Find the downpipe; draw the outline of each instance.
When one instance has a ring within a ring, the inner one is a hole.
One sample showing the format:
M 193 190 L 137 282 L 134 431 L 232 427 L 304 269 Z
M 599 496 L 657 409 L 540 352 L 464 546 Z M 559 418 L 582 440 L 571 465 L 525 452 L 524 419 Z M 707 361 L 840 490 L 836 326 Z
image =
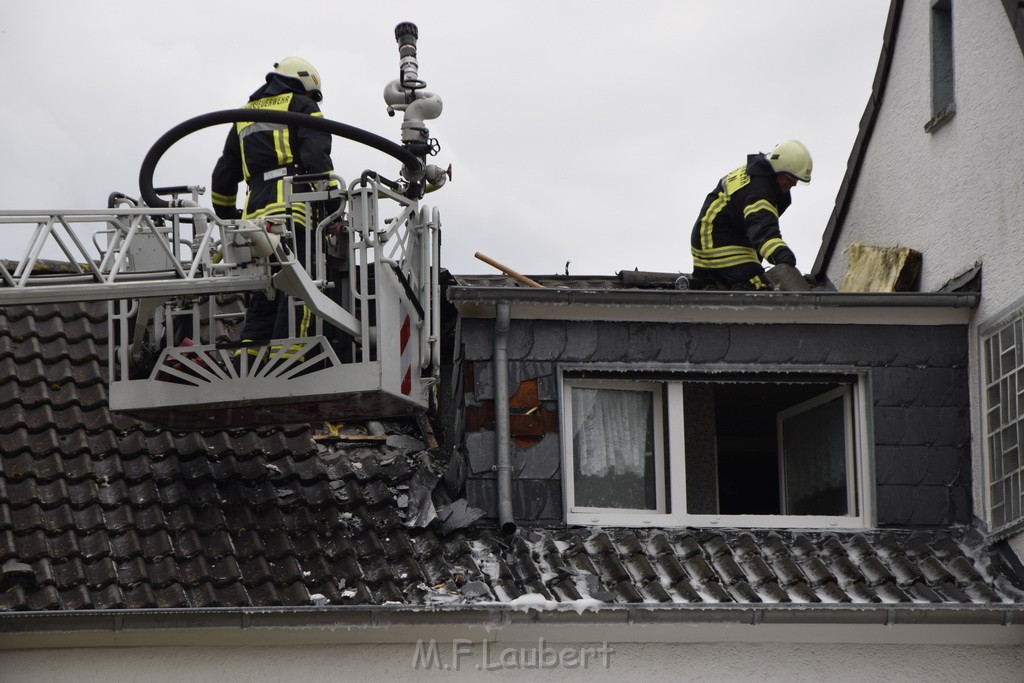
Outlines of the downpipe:
M 496 466 L 498 501 L 498 521 L 501 532 L 507 536 L 515 533 L 517 526 L 513 519 L 512 498 L 512 480 L 509 385 L 507 348 L 510 325 L 510 304 L 505 300 L 496 303 L 494 345 L 495 401 Z
M 431 289 L 432 321 L 431 364 L 434 374 L 438 376 L 441 362 L 440 354 L 441 316 L 440 272 L 441 268 L 441 247 L 440 212 L 435 206 L 432 210 L 432 219 L 430 227 L 432 256 L 430 284 Z

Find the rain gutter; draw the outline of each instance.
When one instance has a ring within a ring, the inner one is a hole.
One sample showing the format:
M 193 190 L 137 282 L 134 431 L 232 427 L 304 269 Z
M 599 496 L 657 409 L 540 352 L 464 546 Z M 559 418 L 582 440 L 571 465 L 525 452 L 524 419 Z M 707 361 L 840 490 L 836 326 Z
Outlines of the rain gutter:
M 478 287 L 474 286 L 453 286 L 448 289 L 449 300 L 454 303 L 495 303 L 499 301 L 522 303 L 557 304 L 676 306 L 685 307 L 797 308 L 814 309 L 840 307 L 891 308 L 909 307 L 916 308 L 976 308 L 981 294 L 974 292 L 946 293 L 916 293 L 778 292 L 758 293 L 723 291 L 604 289 Z
M 23 647 L 66 647 L 73 643 L 101 645 L 114 638 L 121 644 L 161 642 L 172 633 L 187 639 L 191 633 L 203 643 L 211 638 L 210 631 L 241 637 L 240 643 L 260 642 L 259 634 L 267 635 L 269 642 L 280 642 L 282 631 L 291 632 L 291 641 L 376 642 L 387 634 L 387 642 L 414 642 L 419 638 L 442 637 L 470 629 L 482 629 L 488 639 L 501 641 L 534 640 L 547 631 L 574 634 L 577 641 L 592 640 L 654 642 L 749 639 L 766 627 L 804 627 L 788 633 L 822 642 L 898 642 L 898 627 L 906 628 L 907 642 L 969 642 L 968 627 L 979 627 L 982 642 L 1024 645 L 1024 604 L 976 605 L 836 604 L 628 605 L 578 606 L 572 602 L 539 609 L 511 604 L 481 603 L 437 606 L 332 606 L 245 608 L 187 608 L 11 612 L 0 613 L 0 650 Z M 858 637 L 844 630 L 834 632 L 821 626 L 863 627 Z M 738 634 L 735 627 L 758 627 Z M 700 628 L 687 630 L 679 628 L 689 624 Z
M 967 325 L 981 297 L 978 292 L 898 293 L 789 292 L 752 293 L 748 292 L 630 289 L 576 289 L 560 287 L 528 288 L 459 286 L 448 287 L 447 296 L 462 318 L 493 319 L 498 301 L 510 304 L 512 317 L 518 319 L 589 320 L 675 323 L 698 323 L 890 325 Z

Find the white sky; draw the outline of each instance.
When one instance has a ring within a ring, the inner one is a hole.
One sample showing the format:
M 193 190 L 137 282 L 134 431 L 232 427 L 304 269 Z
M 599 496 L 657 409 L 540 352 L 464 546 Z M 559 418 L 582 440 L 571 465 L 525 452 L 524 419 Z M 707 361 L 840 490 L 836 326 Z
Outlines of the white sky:
M 839 188 L 876 69 L 889 0 L 633 0 L 519 0 L 513 4 L 476 1 L 302 2 L 4 0 L 0 5 L 0 127 L 4 139 L 0 171 L 0 209 L 103 208 L 112 190 L 138 197 L 138 169 L 148 149 L 169 128 L 196 115 L 241 106 L 277 60 L 292 53 L 316 64 L 324 81 L 324 116 L 398 140 L 401 117 L 388 118 L 381 92 L 398 73 L 398 55 L 393 29 L 402 20 L 418 24 L 420 76 L 444 101 L 444 114 L 428 126 L 443 148 L 433 162 L 454 167 L 454 181 L 426 201 L 440 207 L 443 224 L 443 265 L 457 274 L 496 272 L 473 256 L 477 250 L 526 274 L 571 274 L 612 274 L 623 269 L 689 272 L 689 233 L 703 200 L 720 176 L 787 138 L 801 139 L 815 160 L 813 183 L 795 188 L 793 205 L 782 218 L 783 236 L 796 251 L 801 271 L 811 268 Z M 171 149 L 156 168 L 155 185 L 201 184 L 206 188 L 227 128 L 220 126 L 194 134 Z M 349 181 L 368 168 L 397 178 L 397 161 L 337 137 L 333 155 L 336 170 Z M 0 257 L 18 259 L 24 248 L 25 235 L 0 236 Z

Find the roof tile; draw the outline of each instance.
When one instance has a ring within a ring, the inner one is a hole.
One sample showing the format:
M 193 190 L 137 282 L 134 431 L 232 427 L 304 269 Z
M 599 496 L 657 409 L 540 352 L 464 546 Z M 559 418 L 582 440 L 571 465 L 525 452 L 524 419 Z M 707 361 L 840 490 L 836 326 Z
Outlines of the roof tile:
M 690 557 L 682 563 L 687 572 L 692 578 L 696 584 L 701 585 L 714 580 L 717 576 L 709 563 L 705 560 L 703 556 Z
M 770 564 L 781 585 L 785 587 L 791 586 L 797 582 L 804 580 L 804 576 L 795 562 L 789 557 L 783 554 L 779 554 L 769 558 Z
M 159 606 L 157 596 L 149 584 L 139 584 L 124 591 L 124 597 L 126 602 L 126 606 L 130 609 L 137 609 L 154 608 Z
M 34 531 L 45 527 L 44 513 L 40 505 L 36 504 L 32 504 L 21 508 L 14 507 L 11 511 L 11 516 L 14 527 L 22 531 Z
M 118 562 L 116 568 L 116 574 L 119 585 L 126 587 L 132 587 L 142 583 L 148 580 L 148 569 L 145 561 L 139 557 Z
M 787 591 L 792 598 L 794 602 L 809 603 L 816 603 L 821 601 L 815 592 L 805 581 L 802 580 L 786 587 Z
M 747 580 L 752 586 L 759 587 L 767 582 L 776 579 L 775 575 L 762 557 L 751 553 L 744 556 L 742 563 L 742 567 Z
M 117 505 L 119 506 L 109 510 L 103 512 L 105 527 L 108 531 L 115 533 L 121 533 L 135 528 L 134 513 L 133 509 L 127 505 Z
M 147 558 L 154 559 L 162 558 L 171 555 L 174 551 L 172 541 L 170 535 L 164 530 L 158 530 L 141 536 L 140 541 L 143 556 Z
M 895 554 L 889 557 L 888 565 L 896 579 L 898 585 L 904 586 L 918 581 L 922 579 L 922 569 L 910 561 L 907 557 Z
M 30 563 L 38 560 L 48 555 L 49 550 L 46 537 L 44 532 L 40 530 L 36 530 L 24 535 L 13 536 L 13 543 L 9 546 L 15 549 L 15 557 L 18 557 L 21 561 Z
M 862 556 L 863 558 L 859 565 L 868 585 L 873 587 L 885 583 L 891 582 L 895 580 L 892 574 L 880 560 L 872 554 L 867 556 Z
M 179 584 L 181 579 L 178 570 L 177 564 L 174 558 L 168 554 L 162 557 L 150 559 L 149 574 L 150 581 L 155 588 L 163 588 L 171 586 L 173 584 Z
M 879 595 L 861 581 L 856 582 L 844 585 L 843 588 L 848 596 L 855 602 L 860 603 L 877 603 L 882 601 Z
M 762 602 L 761 598 L 747 582 L 740 580 L 728 586 L 728 591 L 733 601 L 739 603 L 758 603 Z
M 34 582 L 36 586 L 52 585 L 56 584 L 56 580 L 53 567 L 48 557 L 44 558 L 36 562 L 31 565 Z
M 158 531 L 167 529 L 167 523 L 164 517 L 163 512 L 157 501 L 148 507 L 137 507 L 134 515 L 135 527 L 141 534 L 151 534 Z
M 198 555 L 187 559 L 183 558 L 177 561 L 178 568 L 178 572 L 184 584 L 190 586 L 195 586 L 200 584 L 209 582 L 211 578 L 208 564 L 205 557 Z
M 79 536 L 74 530 L 70 530 L 48 537 L 47 541 L 49 546 L 49 557 L 54 560 L 57 561 L 81 555 L 82 552 L 79 543 Z
M 951 581 L 942 581 L 931 586 L 946 599 L 943 601 L 949 601 L 965 603 L 970 603 L 973 601 L 970 595 Z
M 115 563 L 109 556 L 105 556 L 85 564 L 86 575 L 88 584 L 92 587 L 99 587 L 116 583 L 118 577 Z
M 658 568 L 660 574 L 665 576 L 670 585 L 675 585 L 688 578 L 685 570 L 680 562 L 674 555 L 667 553 L 661 553 L 654 558 L 654 563 Z
M 272 582 L 266 582 L 246 588 L 250 601 L 254 604 L 265 606 L 276 606 L 285 604 L 284 600 L 277 588 Z
M 843 603 L 853 602 L 852 598 L 845 592 L 834 582 L 827 582 L 815 587 L 818 595 L 822 602 Z
M 890 603 L 905 603 L 913 601 L 910 596 L 902 590 L 892 580 L 887 580 L 879 584 L 871 586 L 871 587 L 877 595 L 881 602 Z
M 672 584 L 672 590 L 679 600 L 689 603 L 699 603 L 703 600 L 687 579 L 681 579 Z
M 188 599 L 189 603 L 198 607 L 218 607 L 223 606 L 216 589 L 211 583 L 207 582 L 195 585 L 190 585 L 187 590 Z
M 48 534 L 54 534 L 61 533 L 76 526 L 74 512 L 70 505 L 64 504 L 46 512 L 44 519 L 45 529 Z
M 98 529 L 104 524 L 103 511 L 96 502 L 85 507 L 76 508 L 72 507 L 76 528 L 79 533 L 90 533 Z
M 156 599 L 156 606 L 160 608 L 183 607 L 189 607 L 188 596 L 180 584 L 174 584 L 161 588 L 156 587 L 160 585 L 154 581 L 154 591 Z
M 65 610 L 78 610 L 89 609 L 93 607 L 92 595 L 88 589 L 84 584 L 79 584 L 60 591 L 59 596 L 61 607 Z
M 743 580 L 745 576 L 741 568 L 730 554 L 722 554 L 713 559 L 713 566 L 724 584 L 728 586 Z
M 1001 599 L 995 591 L 983 582 L 979 581 L 972 581 L 962 584 L 963 592 L 968 595 L 973 603 L 989 604 L 1002 602 Z
M 232 556 L 228 555 L 210 561 L 209 565 L 212 581 L 218 585 L 225 585 L 237 582 L 241 576 L 239 565 Z
M 812 587 L 817 588 L 827 583 L 834 583 L 836 580 L 832 573 L 822 560 L 822 559 L 808 552 L 798 564 L 808 582 Z
M 202 541 L 203 548 L 208 557 L 217 558 L 231 557 L 234 551 L 232 541 L 230 536 L 224 528 L 216 528 L 215 530 L 203 534 Z
M 936 603 L 943 602 L 943 599 L 934 591 L 922 582 L 918 581 L 905 586 L 901 586 L 908 595 L 914 600 L 920 602 L 927 602 Z
M 259 586 L 273 580 L 274 576 L 274 572 L 269 562 L 263 557 L 255 557 L 241 563 L 239 567 L 239 572 L 243 582 L 248 587 Z
M 863 575 L 854 563 L 845 554 L 834 558 L 829 566 L 830 570 L 836 578 L 840 586 L 846 587 L 855 582 L 862 582 L 865 580 Z

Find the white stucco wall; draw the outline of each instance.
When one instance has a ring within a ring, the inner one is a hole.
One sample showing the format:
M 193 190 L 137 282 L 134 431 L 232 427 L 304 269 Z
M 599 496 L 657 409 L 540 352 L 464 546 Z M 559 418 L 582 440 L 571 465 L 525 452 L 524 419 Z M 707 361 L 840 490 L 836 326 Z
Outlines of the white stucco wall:
M 887 88 L 828 274 L 832 282 L 840 282 L 846 270 L 845 250 L 853 241 L 878 246 L 908 246 L 923 253 L 920 290 L 933 292 L 980 261 L 983 267 L 983 296 L 971 323 L 971 405 L 980 406 L 978 331 L 1024 305 L 1024 57 L 999 0 L 952 0 L 956 116 L 930 135 L 923 130 L 932 113 L 930 76 L 931 42 L 931 0 L 905 0 Z M 986 519 L 981 408 L 972 414 L 974 511 L 979 518 Z
M 493 680 L 631 681 L 727 680 L 790 681 L 924 681 L 949 680 L 1003 681 L 1018 680 L 1024 665 L 1024 650 L 1018 647 L 854 645 L 744 644 L 611 644 L 606 667 L 601 659 L 588 659 L 588 667 L 521 668 L 500 663 L 513 664 L 519 655 L 501 655 L 507 645 L 494 646 L 485 659 L 479 643 L 458 657 L 459 670 L 452 670 L 451 643 L 442 645 L 439 661 L 448 665 L 450 670 L 414 668 L 415 645 L 370 645 L 215 648 L 211 647 L 0 651 L 0 678 L 7 683 L 46 681 L 50 683 L 124 682 L 167 683 L 182 681 L 222 683 L 264 681 L 311 683 L 317 681 L 467 681 Z M 554 652 L 561 652 L 565 646 L 553 645 Z
M 854 241 L 880 246 L 906 246 L 924 252 L 921 291 L 933 291 L 980 260 L 983 264 L 985 287 L 979 318 L 984 319 L 1018 299 L 1024 291 L 1024 187 L 1024 57 L 999 0 L 952 0 L 956 116 L 931 135 L 923 130 L 932 113 L 930 77 L 931 0 L 905 0 L 887 89 L 828 275 L 838 283 L 846 270 L 845 248 Z

